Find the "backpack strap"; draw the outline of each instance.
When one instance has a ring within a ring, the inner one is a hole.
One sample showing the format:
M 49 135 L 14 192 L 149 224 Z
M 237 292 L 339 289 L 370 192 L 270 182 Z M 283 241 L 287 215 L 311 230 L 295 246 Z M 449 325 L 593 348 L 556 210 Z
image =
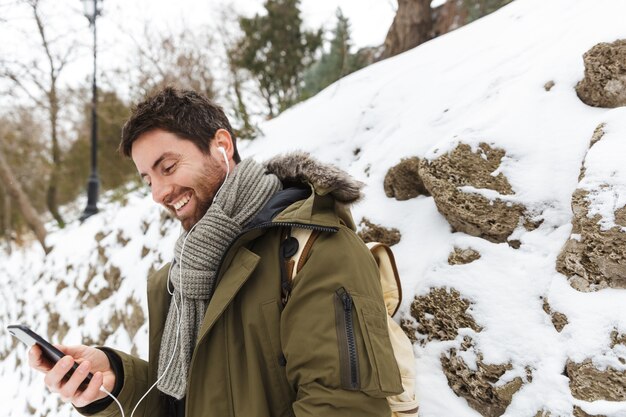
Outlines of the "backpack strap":
M 289 298 L 291 292 L 293 281 L 297 273 L 301 270 L 309 256 L 310 251 L 320 232 L 316 230 L 301 228 L 286 228 L 283 234 L 280 250 L 281 278 L 281 301 L 284 308 Z

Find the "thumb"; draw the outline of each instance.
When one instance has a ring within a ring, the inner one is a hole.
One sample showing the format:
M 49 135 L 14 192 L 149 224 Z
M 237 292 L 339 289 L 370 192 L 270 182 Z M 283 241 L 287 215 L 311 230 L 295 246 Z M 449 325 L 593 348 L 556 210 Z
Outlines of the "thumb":
M 65 354 L 71 356 L 75 358 L 81 358 L 84 354 L 85 350 L 85 346 L 78 345 L 76 346 L 68 346 L 57 344 L 53 345 Z

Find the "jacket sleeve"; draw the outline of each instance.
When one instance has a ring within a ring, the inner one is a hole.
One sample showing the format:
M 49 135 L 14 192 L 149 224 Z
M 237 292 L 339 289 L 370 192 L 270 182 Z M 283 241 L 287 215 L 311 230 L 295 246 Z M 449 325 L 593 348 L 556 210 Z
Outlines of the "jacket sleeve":
M 120 358 L 123 370 L 123 378 L 124 382 L 117 398 L 124 410 L 124 414 L 129 416 L 139 400 L 147 391 L 151 386 L 148 376 L 148 362 L 120 351 L 108 349 Z M 155 387 L 142 402 L 133 416 L 144 416 L 165 417 L 164 411 L 166 408 L 161 406 L 156 388 Z M 120 415 L 119 406 L 113 400 L 105 409 L 94 413 L 90 413 L 86 410 L 78 409 L 81 414 L 85 415 L 101 417 L 116 417 Z
M 388 335 L 386 324 L 386 313 L 376 265 L 369 251 L 358 237 L 348 228 L 342 227 L 337 233 L 320 235 L 311 249 L 308 259 L 294 281 L 291 296 L 281 316 L 281 343 L 286 362 L 286 373 L 290 384 L 296 391 L 296 399 L 292 406 L 296 417 L 323 416 L 390 416 L 391 412 L 385 397 L 403 392 L 400 376 Z

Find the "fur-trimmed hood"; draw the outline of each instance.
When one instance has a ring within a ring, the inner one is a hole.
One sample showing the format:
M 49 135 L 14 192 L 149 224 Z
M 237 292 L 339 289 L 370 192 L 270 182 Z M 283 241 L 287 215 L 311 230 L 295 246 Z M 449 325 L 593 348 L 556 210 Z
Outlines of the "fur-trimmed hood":
M 363 183 L 352 178 L 349 174 L 333 165 L 321 163 L 306 152 L 299 151 L 277 156 L 267 161 L 265 164 L 267 171 L 277 176 L 282 182 L 301 183 L 309 184 L 314 188 L 316 193 L 320 195 L 331 194 L 338 201 L 344 203 L 353 203 L 359 200 L 362 196 Z

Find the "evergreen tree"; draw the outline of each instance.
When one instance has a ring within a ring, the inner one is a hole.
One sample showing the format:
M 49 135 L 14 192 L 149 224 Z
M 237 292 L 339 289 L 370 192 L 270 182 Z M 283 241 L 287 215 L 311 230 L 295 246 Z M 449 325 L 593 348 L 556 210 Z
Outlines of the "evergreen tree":
M 339 79 L 369 64 L 363 54 L 350 52 L 352 45 L 350 37 L 350 24 L 348 18 L 344 16 L 340 8 L 338 8 L 336 13 L 337 21 L 330 44 L 330 50 L 324 53 L 320 59 L 305 72 L 304 79 L 304 86 L 301 97 L 302 100 L 309 98 Z
M 242 38 L 236 43 L 235 48 L 230 51 L 234 65 L 250 72 L 253 78 L 258 82 L 259 92 L 267 104 L 268 116 L 272 117 L 281 112 L 296 102 L 300 94 L 304 70 L 311 64 L 315 52 L 321 45 L 322 31 L 308 32 L 303 30 L 299 7 L 299 0 L 266 0 L 264 6 L 267 13 L 263 15 L 256 15 L 252 18 L 240 17 L 239 23 L 243 33 Z

